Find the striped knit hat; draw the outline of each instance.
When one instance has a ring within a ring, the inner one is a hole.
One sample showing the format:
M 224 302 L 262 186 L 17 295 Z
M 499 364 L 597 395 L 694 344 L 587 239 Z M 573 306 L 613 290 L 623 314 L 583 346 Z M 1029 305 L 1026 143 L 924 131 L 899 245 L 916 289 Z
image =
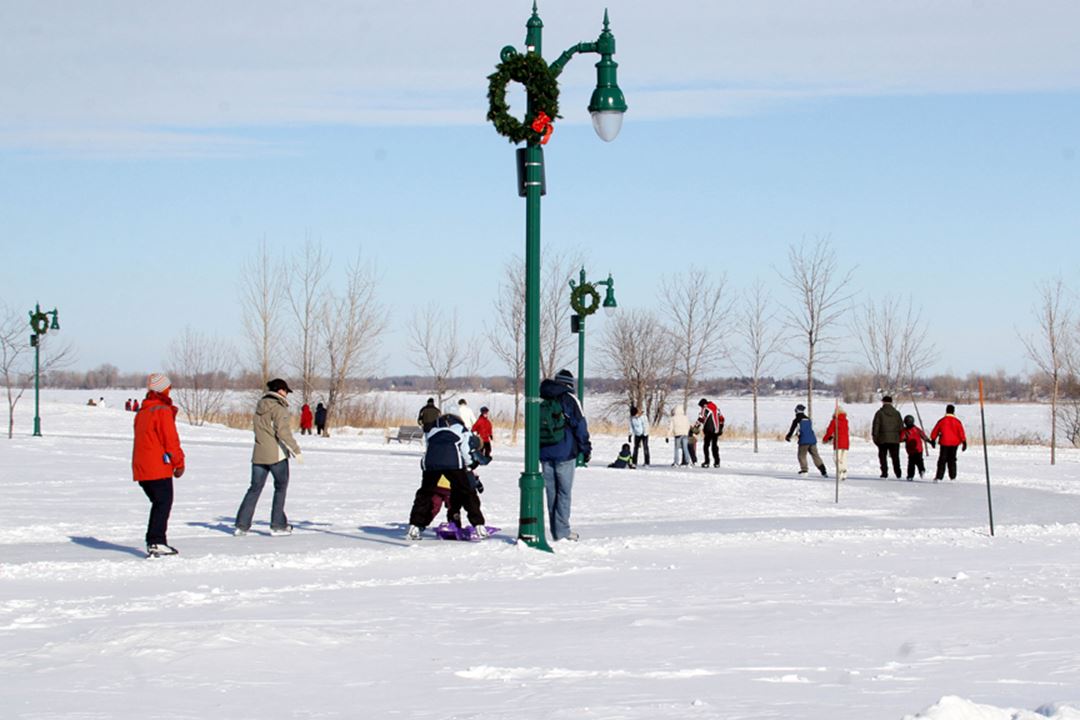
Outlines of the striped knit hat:
M 163 373 L 153 373 L 149 375 L 147 382 L 147 387 L 150 391 L 159 392 L 163 392 L 171 386 L 171 382 L 168 376 Z

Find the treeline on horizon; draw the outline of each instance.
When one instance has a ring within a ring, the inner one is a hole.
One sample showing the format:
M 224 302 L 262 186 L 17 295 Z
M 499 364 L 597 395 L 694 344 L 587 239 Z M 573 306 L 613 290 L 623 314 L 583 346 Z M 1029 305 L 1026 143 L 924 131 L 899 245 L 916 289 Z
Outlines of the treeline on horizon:
M 940 398 L 962 403 L 977 401 L 979 378 L 983 380 L 985 399 L 994 402 L 1044 402 L 1050 400 L 1052 384 L 1043 373 L 1009 374 L 1000 370 L 990 375 L 982 376 L 974 372 L 961 376 L 945 373 L 916 378 L 909 388 L 899 393 L 901 397 L 912 395 L 918 398 Z M 129 389 L 140 390 L 145 387 L 146 373 L 124 372 L 112 364 L 103 364 L 88 371 L 53 370 L 42 377 L 42 387 L 76 390 Z M 883 392 L 876 384 L 874 374 L 867 372 L 847 372 L 837 374 L 832 382 L 814 378 L 814 392 L 823 396 L 836 396 L 846 403 L 879 401 Z M 352 392 L 394 391 L 427 394 L 434 393 L 435 380 L 432 376 L 412 375 L 388 375 L 380 377 L 356 378 L 349 381 Z M 448 387 L 457 393 L 484 391 L 513 394 L 515 378 L 504 375 L 473 375 L 448 379 Z M 752 392 L 752 378 L 733 376 L 705 379 L 696 384 L 696 391 L 708 396 L 749 396 Z M 776 378 L 767 376 L 762 378 L 760 394 L 764 396 L 801 394 L 807 391 L 806 378 Z M 230 390 L 249 391 L 263 389 L 259 372 L 241 372 L 232 374 L 219 374 L 213 385 Z M 625 383 L 621 378 L 601 377 L 586 377 L 586 386 L 589 393 L 620 394 L 625 392 Z M 1063 388 L 1062 397 L 1080 398 L 1080 383 L 1072 383 Z M 682 386 L 675 382 L 669 390 L 681 392 Z

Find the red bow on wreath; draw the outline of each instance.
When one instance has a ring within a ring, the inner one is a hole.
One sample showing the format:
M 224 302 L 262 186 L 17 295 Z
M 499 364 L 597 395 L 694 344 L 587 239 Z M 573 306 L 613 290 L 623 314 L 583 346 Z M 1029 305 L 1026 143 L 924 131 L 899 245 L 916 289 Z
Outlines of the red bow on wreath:
M 551 118 L 545 112 L 540 111 L 531 125 L 532 130 L 543 135 L 540 142 L 541 145 L 546 145 L 550 138 L 554 130 Z

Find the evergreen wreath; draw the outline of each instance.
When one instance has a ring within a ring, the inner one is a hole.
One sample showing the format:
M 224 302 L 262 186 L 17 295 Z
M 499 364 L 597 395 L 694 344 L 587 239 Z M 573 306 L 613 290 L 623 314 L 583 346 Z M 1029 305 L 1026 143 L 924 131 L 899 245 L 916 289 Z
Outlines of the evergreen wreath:
M 586 283 L 573 289 L 571 296 L 571 304 L 572 308 L 578 315 L 585 316 L 590 315 L 596 311 L 600 304 L 600 298 L 599 293 L 592 284 Z M 590 303 L 586 306 L 585 299 L 586 295 L 591 299 Z
M 49 323 L 47 313 L 39 313 L 32 315 L 30 322 L 31 327 L 37 335 L 43 335 L 48 331 Z
M 489 76 L 489 110 L 487 117 L 494 125 L 497 132 L 516 144 L 529 141 L 540 142 L 546 133 L 543 128 L 539 131 L 533 129 L 534 120 L 543 113 L 553 119 L 558 117 L 558 83 L 545 60 L 537 54 L 522 54 L 504 51 L 501 62 L 496 66 L 496 71 Z M 506 95 L 506 87 L 510 81 L 519 82 L 525 86 L 529 100 L 536 111 L 534 115 L 526 118 L 524 122 L 510 115 Z

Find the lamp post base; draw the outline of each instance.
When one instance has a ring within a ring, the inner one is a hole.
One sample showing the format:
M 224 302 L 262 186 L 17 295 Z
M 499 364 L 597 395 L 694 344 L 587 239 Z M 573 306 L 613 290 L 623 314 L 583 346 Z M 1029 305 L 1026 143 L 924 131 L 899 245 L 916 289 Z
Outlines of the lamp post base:
M 544 482 L 542 474 L 538 472 L 523 472 L 519 480 L 521 501 L 519 523 L 518 539 L 530 547 L 550 552 L 554 552 L 546 540 L 544 521 Z

